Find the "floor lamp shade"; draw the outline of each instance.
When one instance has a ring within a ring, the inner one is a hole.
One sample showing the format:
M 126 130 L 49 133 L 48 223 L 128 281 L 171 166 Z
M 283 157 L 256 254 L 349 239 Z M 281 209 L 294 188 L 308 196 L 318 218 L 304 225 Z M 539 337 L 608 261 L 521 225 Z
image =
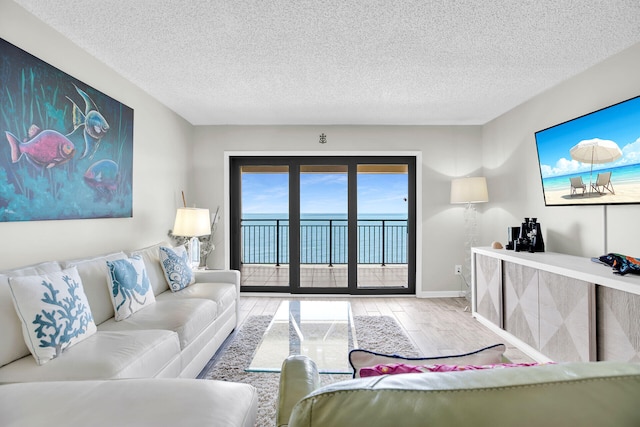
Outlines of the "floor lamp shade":
M 178 208 L 176 215 L 174 227 L 172 233 L 176 236 L 192 237 L 203 236 L 211 234 L 211 222 L 209 209 L 191 208 Z
M 488 202 L 488 193 L 486 179 L 485 177 L 468 177 L 464 178 L 452 179 L 451 186 L 450 203 L 454 204 L 461 203 L 479 203 Z

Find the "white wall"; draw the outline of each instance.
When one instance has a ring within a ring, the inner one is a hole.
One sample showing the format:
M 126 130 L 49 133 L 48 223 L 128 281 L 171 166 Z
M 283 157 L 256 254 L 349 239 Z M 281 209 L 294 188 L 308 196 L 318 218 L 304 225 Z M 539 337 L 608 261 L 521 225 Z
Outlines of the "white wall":
M 136 87 L 18 6 L 10 1 L 0 0 L 0 37 L 116 99 L 134 109 L 133 218 L 119 219 L 97 219 L 0 223 L 0 270 L 43 261 L 79 257 L 123 249 L 132 249 L 152 244 L 165 239 L 167 231 L 172 228 L 176 208 L 180 203 L 179 191 L 186 188 L 190 155 L 188 142 L 193 132 L 193 126 L 163 106 Z M 8 149 L 8 144 L 0 142 L 0 149 Z
M 589 257 L 603 255 L 605 248 L 605 208 L 601 206 L 555 207 L 545 207 L 543 198 L 534 136 L 535 132 L 635 96 L 640 95 L 640 43 L 538 96 L 487 124 L 483 128 L 483 159 L 491 199 L 484 212 L 482 234 L 484 241 L 498 240 L 505 242 L 507 238 L 507 226 L 517 226 L 525 217 L 538 217 L 541 222 L 547 250 L 557 252 Z M 607 206 L 606 230 L 608 234 L 606 249 L 640 257 L 640 227 L 636 226 L 640 211 L 640 205 Z
M 463 207 L 449 204 L 450 178 L 478 174 L 481 167 L 481 127 L 465 126 L 453 127 L 385 126 L 211 126 L 196 128 L 194 140 L 194 184 L 195 196 L 201 207 L 215 208 L 224 206 L 224 167 L 223 158 L 225 151 L 241 151 L 324 152 L 328 155 L 338 155 L 342 152 L 374 152 L 398 150 L 422 153 L 422 236 L 423 241 L 422 258 L 417 261 L 422 264 L 422 283 L 417 284 L 417 293 L 435 295 L 441 292 L 460 291 L 462 284 L 459 278 L 453 274 L 455 264 L 463 264 L 464 258 Z M 227 227 L 227 218 L 222 218 L 215 240 L 217 248 L 208 262 L 211 267 L 223 267 L 225 256 L 223 241 L 223 227 Z M 327 143 L 322 145 L 318 143 L 321 132 L 327 134 Z

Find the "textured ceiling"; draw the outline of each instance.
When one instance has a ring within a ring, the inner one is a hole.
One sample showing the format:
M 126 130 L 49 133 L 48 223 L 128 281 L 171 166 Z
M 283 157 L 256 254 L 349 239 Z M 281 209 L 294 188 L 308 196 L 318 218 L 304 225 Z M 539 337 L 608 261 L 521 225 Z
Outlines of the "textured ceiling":
M 640 41 L 640 0 L 459 0 L 262 0 L 191 0 L 13 0 L 193 124 L 483 124 L 541 92 Z

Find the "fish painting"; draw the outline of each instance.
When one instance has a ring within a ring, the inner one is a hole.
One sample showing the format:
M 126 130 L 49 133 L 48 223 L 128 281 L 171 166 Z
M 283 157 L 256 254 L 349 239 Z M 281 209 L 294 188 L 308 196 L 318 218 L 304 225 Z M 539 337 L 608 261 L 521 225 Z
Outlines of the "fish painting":
M 107 159 L 103 159 L 92 164 L 86 171 L 83 178 L 86 184 L 96 192 L 96 199 L 103 199 L 108 202 L 110 202 L 119 184 L 119 165 L 114 161 Z
M 91 160 L 96 152 L 102 139 L 109 130 L 109 125 L 104 117 L 98 110 L 97 106 L 88 95 L 74 84 L 76 90 L 84 100 L 85 106 L 84 113 L 71 98 L 67 98 L 73 105 L 73 133 L 79 128 L 84 126 L 84 132 L 85 148 L 80 158 L 84 158 L 90 153 L 89 157 Z
M 28 135 L 30 139 L 20 142 L 17 137 L 10 132 L 5 131 L 6 137 L 11 148 L 11 159 L 13 163 L 17 163 L 24 156 L 29 162 L 38 167 L 45 168 L 51 168 L 69 161 L 74 155 L 76 150 L 74 144 L 67 137 L 56 131 L 52 130 L 45 130 L 41 131 L 37 126 L 32 125 L 29 130 Z

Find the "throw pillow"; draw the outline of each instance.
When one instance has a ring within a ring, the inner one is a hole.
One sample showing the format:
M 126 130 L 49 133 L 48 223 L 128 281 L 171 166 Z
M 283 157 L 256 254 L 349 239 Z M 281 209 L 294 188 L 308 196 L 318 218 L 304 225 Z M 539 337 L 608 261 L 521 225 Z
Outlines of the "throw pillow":
M 191 284 L 193 284 L 195 280 L 194 274 L 189 264 L 189 257 L 187 251 L 184 246 L 179 246 L 174 248 L 164 247 L 160 247 L 160 259 L 162 268 L 166 279 L 172 292 L 180 291 Z
M 110 293 L 115 312 L 115 320 L 118 321 L 126 319 L 134 313 L 147 306 L 155 303 L 155 299 L 143 260 L 138 254 L 129 258 L 111 261 L 106 261 L 109 273 L 109 285 L 111 289 Z
M 483 365 L 451 365 L 445 364 L 423 365 L 410 365 L 402 363 L 377 365 L 370 367 L 364 367 L 360 369 L 360 376 L 364 377 L 410 373 L 450 372 L 508 368 L 538 366 L 542 363 L 532 362 L 534 363 L 503 363 Z
M 96 332 L 96 327 L 77 269 L 73 267 L 62 271 L 39 275 L 9 277 L 9 284 L 14 305 L 21 322 L 25 343 L 34 357 L 38 365 L 42 365 L 50 360 L 60 356 L 65 350 L 92 335 Z
M 455 364 L 467 364 L 484 365 L 501 363 L 503 354 L 506 350 L 505 344 L 497 344 L 468 353 L 456 355 L 414 358 L 408 358 L 397 355 L 388 355 L 361 349 L 354 349 L 349 354 L 349 361 L 354 371 L 353 378 L 360 378 L 360 369 L 371 366 L 396 363 L 403 363 L 409 365 Z

